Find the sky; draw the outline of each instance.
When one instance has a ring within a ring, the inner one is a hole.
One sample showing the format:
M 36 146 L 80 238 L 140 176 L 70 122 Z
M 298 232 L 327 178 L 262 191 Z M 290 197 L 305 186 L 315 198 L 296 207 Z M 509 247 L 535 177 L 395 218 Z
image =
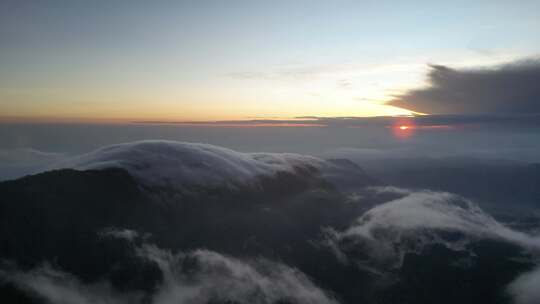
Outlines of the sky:
M 397 115 L 410 114 L 410 110 L 423 113 L 462 113 L 468 110 L 415 102 L 418 91 L 433 84 L 434 67 L 441 66 L 457 70 L 491 67 L 537 57 L 540 52 L 540 1 L 534 1 L 296 1 L 24 1 L 0 0 L 0 119 L 4 121 L 190 121 L 292 118 L 302 116 L 335 117 Z M 399 96 L 406 96 L 412 100 L 400 100 Z

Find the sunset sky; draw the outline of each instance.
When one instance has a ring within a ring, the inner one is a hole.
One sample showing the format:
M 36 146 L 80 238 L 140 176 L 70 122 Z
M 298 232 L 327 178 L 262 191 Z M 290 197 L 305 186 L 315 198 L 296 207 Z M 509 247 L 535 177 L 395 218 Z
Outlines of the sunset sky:
M 454 1 L 445 3 L 392 1 L 153 1 L 151 6 L 145 1 L 55 1 L 56 5 L 43 1 L 8 1 L 0 1 L 0 119 L 32 121 L 124 121 L 141 120 L 196 121 L 264 118 L 268 119 L 304 116 L 374 116 L 407 114 L 412 112 L 384 104 L 412 90 L 428 86 L 429 64 L 445 65 L 457 70 L 496 66 L 538 56 L 540 49 L 540 2 L 533 1 Z M 424 113 L 432 113 L 429 106 L 409 109 Z M 433 107 L 442 113 L 451 111 L 443 107 Z

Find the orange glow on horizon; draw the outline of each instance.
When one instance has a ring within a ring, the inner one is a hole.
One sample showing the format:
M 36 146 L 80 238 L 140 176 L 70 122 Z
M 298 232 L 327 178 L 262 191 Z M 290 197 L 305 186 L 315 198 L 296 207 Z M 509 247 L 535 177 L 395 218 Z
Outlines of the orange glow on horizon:
M 405 118 L 398 119 L 394 122 L 393 126 L 390 127 L 394 136 L 399 139 L 406 139 L 412 136 L 416 127 L 414 123 L 413 119 L 407 118 L 403 117 Z
M 214 127 L 237 128 L 254 128 L 277 127 L 328 127 L 324 124 L 314 123 L 274 123 L 270 122 L 266 123 L 249 123 L 249 120 L 244 123 L 239 122 L 237 123 L 233 123 L 221 122 L 217 123 L 211 122 L 199 122 L 201 123 L 193 122 L 133 122 L 136 123 L 153 125 L 173 125 L 195 127 Z

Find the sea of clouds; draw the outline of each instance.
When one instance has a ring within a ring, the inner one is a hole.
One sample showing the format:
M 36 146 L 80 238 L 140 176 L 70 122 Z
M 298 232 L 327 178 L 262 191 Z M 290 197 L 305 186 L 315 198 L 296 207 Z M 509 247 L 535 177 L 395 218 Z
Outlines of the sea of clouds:
M 338 303 L 333 296 L 319 287 L 304 274 L 292 266 L 262 258 L 237 258 L 214 251 L 200 249 L 187 252 L 172 252 L 148 243 L 133 245 L 133 249 L 139 258 L 157 264 L 164 279 L 149 300 L 148 295 L 115 291 L 107 281 L 89 284 L 46 263 L 41 267 L 32 270 L 4 269 L 0 274 L 3 279 L 52 303 L 156 303 L 205 303 L 213 299 L 228 299 L 242 303 L 273 303 L 282 299 L 300 303 Z M 480 239 L 491 239 L 517 245 L 535 257 L 540 256 L 540 236 L 513 229 L 498 221 L 469 200 L 450 193 L 382 187 L 364 190 L 398 197 L 370 208 L 359 216 L 348 228 L 341 230 L 330 227 L 320 227 L 325 239 L 321 241 L 335 251 L 337 259 L 345 263 L 355 259 L 350 250 L 361 248 L 375 267 L 400 267 L 406 254 L 412 252 L 420 253 L 428 244 L 441 244 L 452 250 L 468 250 L 468 244 Z M 301 169 L 308 169 L 330 177 L 340 175 L 336 163 L 305 155 L 282 153 L 242 153 L 212 145 L 165 141 L 140 141 L 110 146 L 60 162 L 55 168 L 95 169 L 112 168 L 123 168 L 140 181 L 150 186 L 181 188 L 187 185 L 217 186 L 222 184 L 232 187 L 251 183 L 259 176 L 273 176 L 280 172 L 295 174 Z M 540 302 L 540 294 L 537 287 L 540 280 L 540 271 L 537 269 L 519 276 L 506 288 L 517 304 L 531 304 Z M 111 230 L 101 237 L 114 237 L 130 242 L 139 237 L 137 232 L 128 230 Z M 441 232 L 460 234 L 459 238 L 441 238 Z M 362 202 L 360 190 L 348 203 Z M 186 269 L 186 261 L 194 261 L 199 267 Z M 367 261 L 355 261 L 358 266 Z

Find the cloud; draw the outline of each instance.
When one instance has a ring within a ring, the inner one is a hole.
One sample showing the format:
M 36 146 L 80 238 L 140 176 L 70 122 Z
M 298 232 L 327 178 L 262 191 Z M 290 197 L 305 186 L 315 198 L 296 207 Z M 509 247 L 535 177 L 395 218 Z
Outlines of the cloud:
M 169 124 L 188 127 L 229 127 L 233 128 L 264 127 L 339 127 L 345 128 L 366 127 L 386 128 L 395 126 L 401 123 L 407 123 L 413 125 L 415 129 L 431 130 L 439 128 L 451 129 L 455 127 L 463 127 L 472 126 L 476 128 L 480 126 L 497 127 L 517 127 L 519 126 L 536 127 L 540 126 L 540 113 L 490 113 L 486 114 L 450 114 L 406 116 L 348 117 L 331 117 L 301 116 L 290 119 L 260 119 L 211 121 L 201 122 L 179 121 L 138 121 L 135 123 L 146 124 Z
M 421 252 L 426 245 L 437 243 L 454 250 L 464 250 L 466 245 L 473 240 L 482 239 L 494 239 L 512 243 L 536 251 L 540 250 L 540 238 L 508 228 L 483 211 L 472 202 L 450 193 L 426 191 L 414 191 L 404 190 L 400 192 L 393 188 L 379 188 L 380 193 L 389 192 L 395 194 L 402 194 L 402 197 L 374 207 L 358 218 L 354 224 L 342 232 L 328 230 L 328 237 L 332 248 L 341 250 L 337 258 L 343 259 L 351 249 L 362 251 L 368 259 L 382 265 L 389 265 L 393 267 L 400 267 L 407 252 Z M 441 237 L 440 232 L 458 233 L 465 237 L 446 239 Z
M 530 272 L 525 273 L 521 275 L 510 284 L 507 289 L 508 293 L 513 297 L 515 304 L 533 304 L 540 303 L 540 266 L 534 270 Z
M 66 154 L 46 152 L 30 148 L 17 148 L 19 149 L 0 150 L 0 180 L 3 180 L 15 178 L 28 174 L 32 174 L 44 169 L 53 164 L 66 158 Z
M 206 303 L 213 299 L 229 300 L 233 302 L 244 303 L 277 303 L 284 300 L 288 300 L 294 303 L 338 303 L 317 287 L 300 271 L 282 264 L 261 258 L 249 261 L 241 260 L 206 250 L 197 250 L 184 255 L 175 255 L 152 246 L 147 246 L 141 250 L 140 254 L 157 263 L 164 274 L 164 283 L 160 290 L 154 298 L 155 303 L 167 303 L 171 299 L 175 299 L 180 303 Z M 197 264 L 196 269 L 185 269 L 188 260 Z
M 351 89 L 353 84 L 351 80 L 347 79 L 341 79 L 337 81 L 337 86 L 338 88 L 347 89 Z
M 277 303 L 281 301 L 289 301 L 300 304 L 337 304 L 336 300 L 311 282 L 309 278 L 298 270 L 280 263 L 261 258 L 253 259 L 238 259 L 207 250 L 173 253 L 150 244 L 144 243 L 133 248 L 141 259 L 155 263 L 163 275 L 163 281 L 152 294 L 147 294 L 132 292 L 120 292 L 111 287 L 110 283 L 106 281 L 91 284 L 83 282 L 73 275 L 57 270 L 48 265 L 29 271 L 1 271 L 0 277 L 14 284 L 21 289 L 31 294 L 42 298 L 53 304 L 109 304 L 140 303 L 163 304 L 173 303 L 186 304 L 202 304 L 214 301 L 228 301 L 236 303 L 251 303 L 256 304 Z M 131 237 L 135 232 L 130 232 L 130 239 L 124 239 L 127 230 L 119 230 L 116 234 L 110 229 L 106 236 L 113 237 L 118 236 L 125 241 L 133 241 Z
M 135 303 L 136 295 L 121 294 L 113 290 L 110 284 L 103 282 L 92 284 L 84 284 L 79 279 L 74 276 L 59 270 L 55 269 L 48 264 L 44 265 L 33 270 L 27 271 L 0 271 L 0 277 L 16 286 L 30 295 L 45 299 L 48 303 L 57 304 L 120 304 Z
M 110 237 L 111 238 L 117 239 L 121 239 L 132 242 L 133 241 L 140 237 L 139 233 L 133 230 L 127 229 L 119 229 L 111 227 L 109 227 L 100 232 L 100 236 L 104 238 Z M 142 237 L 146 238 L 150 236 L 149 235 L 145 235 Z
M 344 75 L 348 75 L 352 72 L 357 72 L 365 73 L 381 67 L 377 66 L 372 66 L 368 68 L 357 64 L 345 63 L 339 64 L 306 65 L 297 65 L 282 67 L 278 67 L 268 71 L 244 71 L 227 73 L 227 76 L 234 79 L 249 80 L 278 80 L 282 79 L 309 80 L 313 80 L 318 78 L 331 76 L 338 77 Z M 342 80 L 338 80 L 339 83 Z
M 251 154 L 237 152 L 226 148 L 205 144 L 153 140 L 119 144 L 105 147 L 68 161 L 59 166 L 82 169 L 123 168 L 150 186 L 172 187 L 186 185 L 202 185 L 212 187 L 226 185 L 235 186 L 254 182 L 257 176 L 271 176 L 279 172 L 295 173 L 297 168 L 310 168 L 322 166 L 324 161 L 314 157 L 292 154 L 255 153 Z
M 387 104 L 424 113 L 438 114 L 491 113 L 540 113 L 540 88 L 538 84 L 540 80 L 540 59 L 529 59 L 489 68 L 455 69 L 441 65 L 430 65 L 430 71 L 428 75 L 429 85 L 425 88 L 415 89 L 397 97 Z
M 285 173 L 304 178 L 308 172 L 315 177 L 319 176 L 330 180 L 335 177 L 342 179 L 349 174 L 355 175 L 348 164 L 344 166 L 339 163 L 326 161 L 322 159 L 310 156 L 290 153 L 241 153 L 226 148 L 205 144 L 158 140 L 150 140 L 119 144 L 105 147 L 92 152 L 72 159 L 58 165 L 57 168 L 72 168 L 84 170 L 90 169 L 119 168 L 125 169 L 132 175 L 147 186 L 181 190 L 187 188 L 195 186 L 236 188 L 248 185 L 257 186 L 260 177 L 273 177 Z
M 245 80 L 254 80 L 267 79 L 271 79 L 273 76 L 270 74 L 265 73 L 261 72 L 231 72 L 233 73 L 228 73 L 227 76 L 234 79 Z
M 36 149 L 28 148 L 18 148 L 20 149 L 6 150 L 0 150 L 0 163 L 2 164 L 9 163 L 14 165 L 22 163 L 23 164 L 39 164 L 53 160 L 58 160 L 65 156 L 64 154 L 60 153 L 54 153 L 41 151 Z

